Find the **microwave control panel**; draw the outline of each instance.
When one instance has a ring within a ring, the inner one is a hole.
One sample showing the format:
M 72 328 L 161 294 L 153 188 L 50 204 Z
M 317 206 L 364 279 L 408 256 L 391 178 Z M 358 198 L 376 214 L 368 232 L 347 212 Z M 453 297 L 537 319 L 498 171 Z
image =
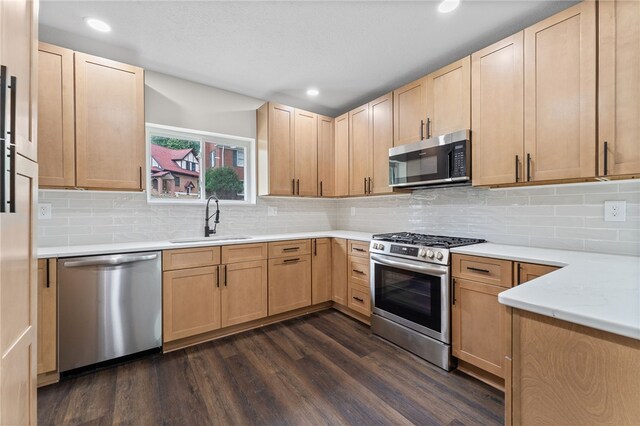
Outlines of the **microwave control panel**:
M 451 174 L 452 177 L 464 177 L 467 175 L 466 166 L 466 147 L 464 143 L 455 144 L 451 155 L 453 156 L 453 162 Z

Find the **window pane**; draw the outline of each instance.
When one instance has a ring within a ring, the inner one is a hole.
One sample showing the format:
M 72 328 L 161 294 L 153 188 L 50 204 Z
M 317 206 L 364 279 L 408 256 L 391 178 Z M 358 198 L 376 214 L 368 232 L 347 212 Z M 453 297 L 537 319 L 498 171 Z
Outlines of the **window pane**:
M 244 165 L 245 147 L 222 143 L 218 141 L 205 139 L 204 144 L 206 162 L 205 167 L 205 193 L 207 197 L 214 194 L 221 200 L 245 200 L 245 170 Z
M 150 172 L 151 176 L 151 198 L 162 199 L 200 199 L 200 174 L 199 167 L 200 145 L 199 141 L 186 138 L 170 137 L 151 134 L 150 152 L 151 156 Z

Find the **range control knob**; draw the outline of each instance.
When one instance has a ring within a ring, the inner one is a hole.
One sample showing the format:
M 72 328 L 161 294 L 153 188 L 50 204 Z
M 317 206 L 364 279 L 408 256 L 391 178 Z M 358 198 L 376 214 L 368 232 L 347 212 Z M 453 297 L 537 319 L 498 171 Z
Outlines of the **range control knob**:
M 442 260 L 444 256 L 443 256 L 442 252 L 437 252 L 436 255 L 436 259 L 438 260 Z
M 425 257 L 427 256 L 427 252 L 423 247 L 421 250 L 420 248 L 418 255 L 421 257 Z
M 433 259 L 434 255 L 434 252 L 431 250 L 427 250 L 427 254 L 426 252 L 427 257 Z
M 383 250 L 384 250 L 384 246 L 385 247 L 383 244 L 379 244 L 378 247 L 378 249 Z

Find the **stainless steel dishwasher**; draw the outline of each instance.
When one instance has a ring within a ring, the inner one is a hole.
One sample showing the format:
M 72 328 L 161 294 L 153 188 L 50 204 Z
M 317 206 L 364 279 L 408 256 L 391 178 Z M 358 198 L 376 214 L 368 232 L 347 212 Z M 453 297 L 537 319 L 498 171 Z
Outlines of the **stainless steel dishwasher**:
M 58 272 L 59 370 L 63 372 L 120 357 L 160 347 L 162 343 L 162 310 L 161 253 L 157 252 L 135 253 L 58 259 Z

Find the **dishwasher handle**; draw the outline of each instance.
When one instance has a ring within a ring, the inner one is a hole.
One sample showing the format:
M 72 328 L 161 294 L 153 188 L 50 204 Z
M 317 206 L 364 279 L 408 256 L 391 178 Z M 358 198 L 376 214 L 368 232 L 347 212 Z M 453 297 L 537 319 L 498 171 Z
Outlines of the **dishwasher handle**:
M 158 255 L 156 252 L 152 254 L 136 255 L 102 256 L 94 258 L 86 258 L 86 260 L 72 260 L 63 262 L 63 266 L 69 268 L 91 266 L 115 266 L 123 264 L 132 263 L 157 259 Z

